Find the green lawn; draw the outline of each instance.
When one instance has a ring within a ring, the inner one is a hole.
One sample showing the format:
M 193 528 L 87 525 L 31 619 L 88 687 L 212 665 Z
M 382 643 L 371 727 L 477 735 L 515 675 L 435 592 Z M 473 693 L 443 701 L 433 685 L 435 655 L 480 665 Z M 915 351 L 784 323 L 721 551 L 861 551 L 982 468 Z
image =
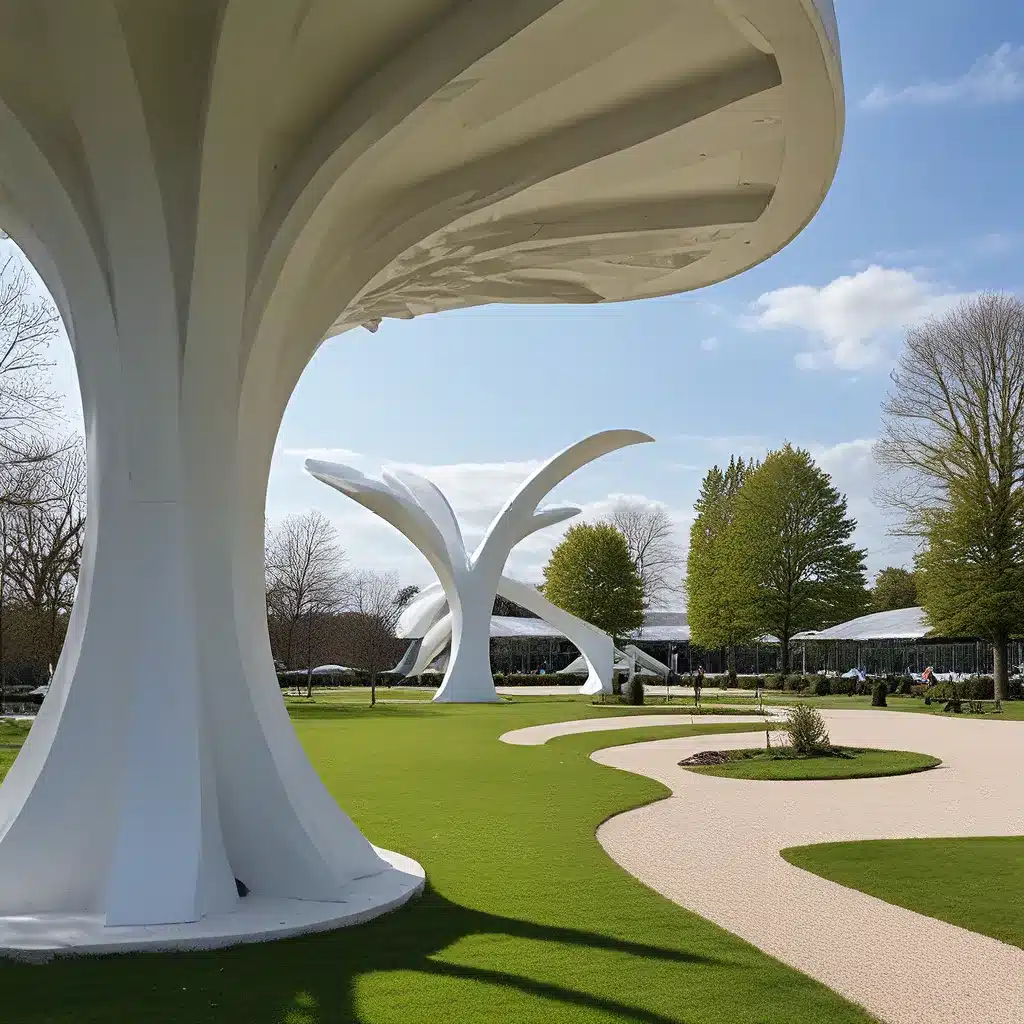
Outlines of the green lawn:
M 937 766 L 942 762 L 935 757 L 915 752 L 871 749 L 839 748 L 841 756 L 773 756 L 763 748 L 728 751 L 731 761 L 718 765 L 685 766 L 688 770 L 701 774 L 723 777 L 764 781 L 825 780 L 854 779 L 900 775 L 923 771 Z
M 0 962 L 0 1001 L 4 1019 L 25 1024 L 107 1024 L 111 1021 L 240 1024 L 407 1024 L 445 1022 L 701 1024 L 850 1024 L 871 1018 L 826 988 L 652 892 L 612 863 L 593 837 L 599 823 L 619 811 L 661 798 L 667 790 L 650 780 L 598 765 L 587 754 L 605 745 L 675 736 L 741 731 L 746 726 L 724 722 L 711 727 L 659 727 L 565 737 L 539 747 L 515 747 L 497 742 L 503 731 L 546 722 L 604 715 L 602 709 L 565 700 L 468 707 L 406 703 L 367 708 L 319 703 L 291 708 L 300 737 L 329 788 L 374 842 L 413 855 L 425 865 L 430 885 L 420 901 L 369 924 L 328 934 L 217 952 L 56 961 L 45 968 Z
M 784 849 L 781 855 L 792 864 L 826 878 L 897 905 L 1024 948 L 1024 836 L 935 839 L 903 839 L 822 844 Z

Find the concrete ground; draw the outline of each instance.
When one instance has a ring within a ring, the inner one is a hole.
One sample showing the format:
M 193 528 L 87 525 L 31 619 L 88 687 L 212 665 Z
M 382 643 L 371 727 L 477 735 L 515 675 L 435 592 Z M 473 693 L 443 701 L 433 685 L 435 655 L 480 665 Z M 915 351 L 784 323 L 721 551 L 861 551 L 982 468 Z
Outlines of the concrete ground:
M 810 782 L 762 782 L 705 776 L 679 768 L 677 762 L 699 750 L 749 747 L 754 738 L 743 734 L 658 741 L 603 749 L 592 755 L 598 762 L 660 780 L 673 791 L 671 798 L 610 818 L 596 836 L 611 857 L 650 887 L 829 986 L 891 1024 L 1020 1024 L 1024 1019 L 1024 950 L 890 904 L 796 868 L 783 860 L 778 851 L 788 846 L 865 839 L 1024 834 L 1024 784 L 1019 768 L 1024 745 L 1024 723 L 949 719 L 933 716 L 863 711 L 825 711 L 824 715 L 834 744 L 912 750 L 940 757 L 944 765 L 929 772 L 891 778 Z M 564 733 L 608 726 L 606 720 L 560 724 Z M 552 737 L 551 727 L 545 735 L 505 734 L 506 742 L 543 742 Z

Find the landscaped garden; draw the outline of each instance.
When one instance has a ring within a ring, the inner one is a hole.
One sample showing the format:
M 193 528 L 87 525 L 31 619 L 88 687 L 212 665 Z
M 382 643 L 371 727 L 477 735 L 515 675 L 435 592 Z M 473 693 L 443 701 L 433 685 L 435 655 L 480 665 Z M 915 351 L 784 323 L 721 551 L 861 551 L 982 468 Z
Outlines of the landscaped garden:
M 500 733 L 525 726 L 608 714 L 584 700 L 526 700 L 500 706 L 439 706 L 409 702 L 372 708 L 344 701 L 289 702 L 299 736 L 328 787 L 373 842 L 416 857 L 427 868 L 428 890 L 418 902 L 370 923 L 332 933 L 223 951 L 72 959 L 40 967 L 0 962 L 3 1019 L 26 1024 L 102 1024 L 112 1021 L 322 1024 L 444 1021 L 581 1022 L 635 1021 L 644 1024 L 840 1024 L 871 1019 L 832 991 L 654 893 L 610 861 L 595 839 L 596 826 L 614 813 L 661 798 L 667 791 L 654 781 L 599 766 L 587 756 L 608 743 L 745 731 L 750 724 L 723 722 L 710 727 L 658 727 L 564 737 L 535 748 L 498 743 Z
M 926 770 L 941 764 L 939 759 L 915 752 L 837 747 L 819 754 L 796 754 L 784 748 L 762 748 L 706 752 L 721 755 L 713 759 L 706 757 L 702 760 L 682 762 L 682 766 L 699 774 L 739 779 L 784 781 L 858 779 L 907 774 Z
M 781 856 L 796 866 L 885 901 L 1024 948 L 1024 836 L 927 839 L 900 839 L 821 844 L 784 849 Z

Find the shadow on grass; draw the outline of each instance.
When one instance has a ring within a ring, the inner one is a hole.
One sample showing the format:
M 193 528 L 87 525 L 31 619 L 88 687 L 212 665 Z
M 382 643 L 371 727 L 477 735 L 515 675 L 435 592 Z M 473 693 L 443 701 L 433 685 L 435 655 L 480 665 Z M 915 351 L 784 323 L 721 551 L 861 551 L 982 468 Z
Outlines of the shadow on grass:
M 44 967 L 0 961 L 0 999 L 4 1020 L 33 1024 L 72 1020 L 77 1024 L 119 1020 L 174 1021 L 262 1024 L 358 1024 L 366 1019 L 358 1011 L 354 988 L 360 976 L 396 972 L 391 1001 L 396 1021 L 426 1011 L 423 1020 L 445 1019 L 455 1012 L 445 980 L 469 982 L 492 990 L 479 994 L 495 1012 L 514 991 L 644 1024 L 675 1024 L 675 1019 L 616 1000 L 555 984 L 509 970 L 495 970 L 443 958 L 447 947 L 475 935 L 491 935 L 575 947 L 571 956 L 585 958 L 587 951 L 605 951 L 643 959 L 698 965 L 718 963 L 702 955 L 631 942 L 582 930 L 546 925 L 480 912 L 451 902 L 429 887 L 419 900 L 391 914 L 353 928 L 277 942 L 206 952 L 59 959 Z M 423 995 L 421 984 L 411 985 L 398 972 L 432 976 L 444 986 Z M 512 966 L 521 963 L 526 971 L 537 962 L 510 948 Z M 460 951 L 460 960 L 472 959 L 472 952 Z M 615 967 L 629 971 L 629 962 Z

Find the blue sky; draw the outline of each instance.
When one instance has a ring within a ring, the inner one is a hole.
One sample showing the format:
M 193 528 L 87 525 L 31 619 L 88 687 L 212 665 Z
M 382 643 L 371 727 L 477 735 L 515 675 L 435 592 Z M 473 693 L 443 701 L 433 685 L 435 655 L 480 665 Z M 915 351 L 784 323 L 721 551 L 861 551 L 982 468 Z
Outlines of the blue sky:
M 582 505 L 586 516 L 599 516 L 620 493 L 667 507 L 684 544 L 700 479 L 710 465 L 734 452 L 757 454 L 788 439 L 810 448 L 848 496 L 872 570 L 908 559 L 906 543 L 892 540 L 872 499 L 874 476 L 869 447 L 879 427 L 879 407 L 904 327 L 975 290 L 1004 289 L 1024 294 L 1024 189 L 1024 4 L 1007 0 L 839 0 L 838 10 L 847 98 L 846 140 L 836 182 L 816 219 L 786 250 L 738 278 L 687 296 L 602 307 L 494 307 L 384 324 L 376 335 L 359 329 L 326 344 L 312 361 L 293 396 L 282 427 L 267 500 L 270 519 L 317 506 L 336 523 L 349 557 L 355 565 L 397 570 L 404 580 L 425 584 L 433 577 L 423 558 L 390 528 L 300 472 L 306 453 L 347 461 L 370 473 L 386 462 L 418 466 L 445 489 L 471 535 L 480 529 L 532 465 L 589 432 L 613 426 L 637 427 L 654 435 L 658 443 L 614 454 L 583 470 L 559 489 L 554 498 Z M 561 530 L 541 532 L 512 555 L 511 570 L 534 581 Z

